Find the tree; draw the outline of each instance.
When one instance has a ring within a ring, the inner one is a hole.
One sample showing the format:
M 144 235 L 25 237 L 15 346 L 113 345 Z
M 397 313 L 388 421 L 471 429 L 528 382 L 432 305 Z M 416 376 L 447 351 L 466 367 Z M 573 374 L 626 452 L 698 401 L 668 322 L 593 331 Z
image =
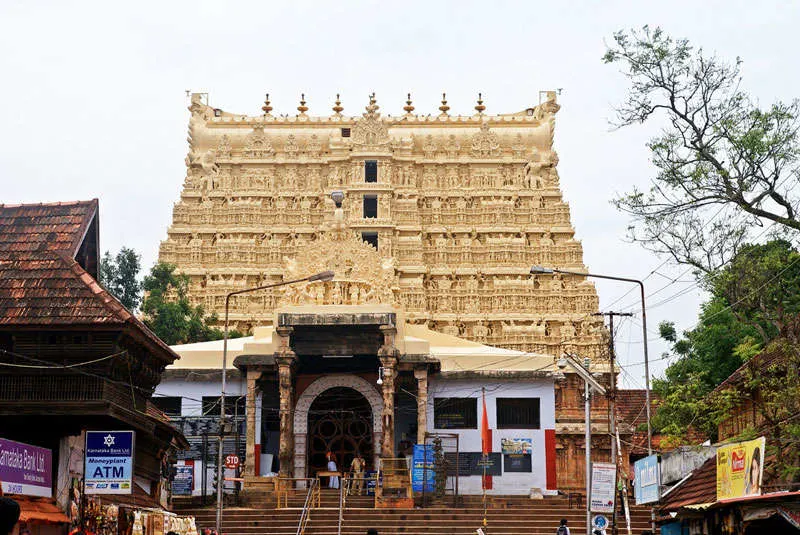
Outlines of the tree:
M 217 321 L 216 315 L 206 315 L 202 306 L 192 306 L 188 297 L 189 276 L 183 274 L 176 274 L 174 264 L 158 263 L 152 269 L 149 275 L 144 278 L 143 287 L 146 293 L 142 306 L 145 324 L 160 338 L 169 345 L 215 340 L 223 338 L 223 333 L 213 326 Z M 236 338 L 243 335 L 236 330 L 229 332 L 229 338 Z
M 142 284 L 138 281 L 138 277 L 141 270 L 141 256 L 134 250 L 123 246 L 115 257 L 107 250 L 101 259 L 99 271 L 99 282 L 107 291 L 113 295 L 130 311 L 136 311 L 141 301 Z
M 659 28 L 652 30 L 646 26 L 640 30 L 617 32 L 603 59 L 606 64 L 619 64 L 630 83 L 626 100 L 617 109 L 617 126 L 621 127 L 661 119 L 665 124 L 662 133 L 648 143 L 658 172 L 648 192 L 635 189 L 613 201 L 618 209 L 634 217 L 628 235 L 646 248 L 707 273 L 725 264 L 752 235 L 752 228 L 769 224 L 784 232 L 797 232 L 800 228 L 797 211 L 800 201 L 800 180 L 798 135 L 800 107 L 796 99 L 790 103 L 776 102 L 766 109 L 760 109 L 740 87 L 740 58 L 731 64 L 692 46 L 684 39 L 674 40 Z
M 654 380 L 654 390 L 663 400 L 653 424 L 664 433 L 682 439 L 690 428 L 715 438 L 718 423 L 725 414 L 725 405 L 709 394 L 735 371 L 774 341 L 791 336 L 800 314 L 800 255 L 787 241 L 775 240 L 762 245 L 744 245 L 727 266 L 705 276 L 703 282 L 712 297 L 702 306 L 698 325 L 679 338 L 672 323 L 661 323 L 660 330 L 661 337 L 672 343 L 672 353 L 677 359 L 667 368 L 664 378 Z

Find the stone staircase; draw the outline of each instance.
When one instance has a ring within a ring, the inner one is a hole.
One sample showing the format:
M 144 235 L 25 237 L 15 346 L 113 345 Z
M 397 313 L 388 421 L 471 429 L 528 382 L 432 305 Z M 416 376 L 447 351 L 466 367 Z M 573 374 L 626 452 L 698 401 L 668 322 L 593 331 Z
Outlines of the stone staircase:
M 369 527 L 375 527 L 381 535 L 474 535 L 477 528 L 481 526 L 483 510 L 480 497 L 474 496 L 464 497 L 462 506 L 441 505 L 412 509 L 374 509 L 372 497 L 352 496 L 348 498 L 342 529 L 343 535 L 364 535 Z M 568 518 L 572 533 L 579 534 L 584 533 L 585 513 L 582 508 L 570 508 L 566 498 L 549 497 L 542 500 L 531 500 L 526 497 L 493 497 L 487 511 L 488 524 L 487 535 L 553 535 L 561 518 Z M 227 508 L 224 513 L 222 535 L 295 535 L 304 496 L 297 495 L 289 499 L 289 507 L 277 510 L 270 506 L 263 508 Z M 338 493 L 324 490 L 321 497 L 321 507 L 313 509 L 305 535 L 336 535 L 338 522 Z M 180 510 L 181 514 L 195 515 L 198 529 L 214 527 L 216 511 L 212 508 Z M 649 528 L 649 509 L 635 506 L 632 512 L 632 533 L 636 535 Z M 623 517 L 620 533 L 625 533 Z

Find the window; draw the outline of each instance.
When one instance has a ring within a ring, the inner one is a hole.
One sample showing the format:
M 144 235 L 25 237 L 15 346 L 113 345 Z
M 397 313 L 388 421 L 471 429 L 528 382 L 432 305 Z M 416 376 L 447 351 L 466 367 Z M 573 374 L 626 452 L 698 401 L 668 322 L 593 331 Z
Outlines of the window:
M 362 232 L 362 239 L 377 249 L 378 247 L 378 232 Z
M 159 396 L 153 396 L 151 399 L 152 403 L 160 410 L 169 416 L 181 416 L 181 407 L 182 399 L 181 397 Z
M 349 128 L 341 128 L 341 135 L 343 138 L 347 138 L 351 137 L 351 129 Z
M 376 183 L 377 181 L 378 162 L 375 160 L 366 160 L 364 163 L 365 178 L 365 182 L 370 183 Z
M 540 398 L 496 398 L 497 424 L 498 429 L 540 429 Z
M 226 415 L 244 417 L 246 412 L 246 401 L 244 396 L 225 396 L 225 411 Z M 220 411 L 219 402 L 221 396 L 202 396 L 202 412 L 204 416 L 210 416 L 219 415 Z
M 434 398 L 434 427 L 438 429 L 477 429 L 477 398 Z
M 377 196 L 373 195 L 365 195 L 363 199 L 363 218 L 377 218 L 378 202 Z

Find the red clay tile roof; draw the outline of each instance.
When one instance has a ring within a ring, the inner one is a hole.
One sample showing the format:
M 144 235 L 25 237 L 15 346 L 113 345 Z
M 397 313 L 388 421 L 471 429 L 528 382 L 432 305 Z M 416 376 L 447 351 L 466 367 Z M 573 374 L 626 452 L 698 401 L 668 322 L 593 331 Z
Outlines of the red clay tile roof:
M 767 370 L 771 366 L 775 364 L 780 364 L 788 358 L 783 352 L 779 351 L 768 352 L 764 351 L 751 358 L 731 374 L 728 378 L 715 388 L 715 392 L 720 392 L 743 381 L 746 377 L 745 373 L 748 368 L 755 372 Z
M 682 507 L 699 504 L 712 503 L 716 502 L 716 455 L 710 458 L 685 481 L 677 488 L 668 494 L 662 501 L 660 508 L 663 512 L 676 511 Z
M 71 258 L 75 256 L 91 221 L 98 211 L 98 199 L 93 200 L 46 204 L 10 205 L 0 204 L 0 253 L 4 256 L 8 253 L 41 251 L 41 250 L 66 252 Z
M 634 427 L 647 422 L 645 406 L 646 402 L 646 392 L 642 389 L 620 389 L 616 391 L 616 411 L 617 417 L 620 422 Z M 654 413 L 660 400 L 651 390 L 651 414 Z
M 87 229 L 97 214 L 98 204 L 96 199 L 91 201 L 53 204 L 19 205 L 0 205 L 0 327 L 103 325 L 118 325 L 155 346 L 163 359 L 172 362 L 179 357 L 171 349 L 134 316 L 114 297 L 102 288 L 98 282 L 78 264 L 74 257 L 82 243 Z

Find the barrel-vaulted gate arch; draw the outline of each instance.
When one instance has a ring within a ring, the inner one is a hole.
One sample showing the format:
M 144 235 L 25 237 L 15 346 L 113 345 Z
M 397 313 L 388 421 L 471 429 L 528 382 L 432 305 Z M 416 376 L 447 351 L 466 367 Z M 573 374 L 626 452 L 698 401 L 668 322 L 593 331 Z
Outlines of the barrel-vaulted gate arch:
M 381 417 L 383 406 L 383 401 L 380 394 L 373 384 L 361 377 L 353 375 L 338 374 L 318 378 L 307 387 L 298 399 L 295 408 L 293 421 L 294 427 L 294 477 L 306 477 L 307 461 L 308 421 L 308 413 L 312 404 L 317 397 L 331 388 L 342 387 L 350 388 L 362 394 L 367 400 L 372 410 L 374 459 L 376 467 L 380 454 L 380 446 L 383 434 Z

